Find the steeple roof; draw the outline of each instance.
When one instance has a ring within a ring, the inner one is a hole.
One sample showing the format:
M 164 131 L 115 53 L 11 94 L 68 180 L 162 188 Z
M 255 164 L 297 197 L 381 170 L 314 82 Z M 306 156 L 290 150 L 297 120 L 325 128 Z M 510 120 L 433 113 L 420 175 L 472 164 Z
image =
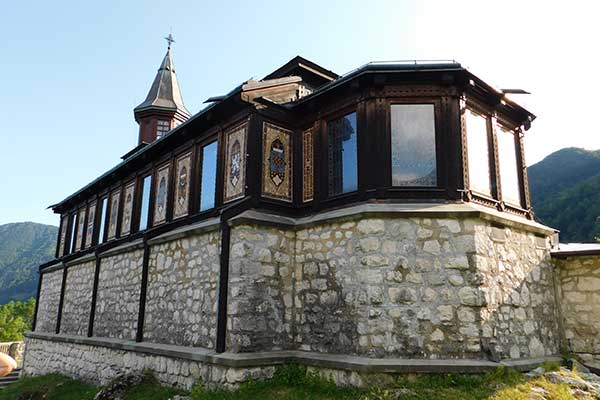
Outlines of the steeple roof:
M 187 109 L 184 104 L 177 79 L 169 47 L 166 54 L 159 68 L 145 101 L 143 102 L 134 109 L 134 113 L 149 109 L 160 109 L 175 110 L 190 118 L 191 114 Z

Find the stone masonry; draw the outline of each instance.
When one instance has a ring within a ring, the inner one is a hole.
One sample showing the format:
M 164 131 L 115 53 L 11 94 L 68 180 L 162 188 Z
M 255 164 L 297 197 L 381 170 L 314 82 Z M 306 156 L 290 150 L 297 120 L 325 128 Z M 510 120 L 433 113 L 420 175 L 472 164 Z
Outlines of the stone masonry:
M 562 320 L 565 338 L 566 350 L 577 353 L 583 360 L 600 362 L 600 256 L 588 256 L 586 257 L 572 257 L 556 260 L 559 267 L 559 295 L 561 302 Z
M 101 259 L 94 326 L 94 336 L 124 339 L 135 339 L 137 327 L 141 282 L 143 259 L 143 250 L 138 249 L 131 251 L 109 256 Z
M 87 335 L 92 299 L 93 286 L 95 266 L 95 259 L 81 264 L 70 266 L 67 270 L 67 276 L 64 296 L 63 313 L 61 321 L 61 332 L 68 334 L 78 335 L 83 336 Z
M 506 228 L 497 232 L 487 223 L 474 219 L 457 220 L 453 219 L 410 218 L 406 219 L 367 219 L 323 225 L 298 231 L 296 243 L 295 288 L 295 341 L 300 350 L 389 357 L 432 358 L 528 357 L 555 354 L 558 348 L 558 340 L 554 302 L 552 291 L 553 274 L 547 248 L 536 249 L 534 235 Z M 502 286 L 500 290 L 492 289 L 492 280 Z M 492 240 L 492 234 L 496 234 L 499 240 Z
M 44 332 L 55 332 L 56 328 L 58 311 L 62 281 L 63 271 L 62 269 L 43 274 L 40 290 L 38 309 L 36 325 L 36 330 Z
M 599 299 L 600 269 L 598 258 L 577 258 L 551 262 L 549 231 L 514 222 L 472 217 L 423 217 L 383 214 L 377 217 L 345 216 L 301 226 L 264 224 L 261 220 L 240 219 L 231 227 L 225 351 L 245 358 L 249 353 L 287 351 L 355 357 L 397 360 L 416 359 L 433 361 L 453 359 L 480 362 L 530 359 L 559 354 L 564 331 L 569 349 L 591 359 L 600 352 L 597 327 L 600 323 Z M 235 385 L 244 377 L 272 373 L 272 369 L 232 368 L 177 358 L 187 348 L 211 352 L 215 350 L 220 275 L 221 233 L 215 225 L 202 232 L 160 237 L 148 243 L 148 279 L 143 336 L 144 343 L 155 344 L 159 350 L 176 349 L 173 357 L 144 354 L 85 344 L 59 343 L 33 338 L 27 340 L 32 353 L 24 370 L 30 375 L 54 370 L 90 380 L 97 374 L 103 382 L 121 371 L 148 367 L 157 371 L 162 382 L 187 387 L 199 376 L 218 385 Z M 113 339 L 134 340 L 137 330 L 143 258 L 142 247 L 121 248 L 101 256 L 93 340 Z M 60 334 L 86 336 L 95 261 L 68 266 Z M 62 269 L 43 274 L 37 323 L 39 332 L 54 332 L 59 300 Z M 78 359 L 88 360 L 84 367 Z
M 150 255 L 144 331 L 145 340 L 160 343 L 211 348 L 215 346 L 218 289 L 220 269 L 220 234 L 218 230 L 202 234 L 152 245 Z
M 132 352 L 88 345 L 63 343 L 29 338 L 26 343 L 25 366 L 24 375 L 42 375 L 59 371 L 64 374 L 98 385 L 105 385 L 119 373 L 136 371 L 151 370 L 162 384 L 182 388 L 188 390 L 197 382 L 201 381 L 209 388 L 236 388 L 241 382 L 251 379 L 257 380 L 272 377 L 275 370 L 273 366 L 250 368 L 234 368 L 169 357 Z
M 232 228 L 230 250 L 227 339 L 227 348 L 234 352 L 266 351 L 273 350 L 288 349 L 292 347 L 293 273 L 294 231 L 274 228 L 243 225 Z

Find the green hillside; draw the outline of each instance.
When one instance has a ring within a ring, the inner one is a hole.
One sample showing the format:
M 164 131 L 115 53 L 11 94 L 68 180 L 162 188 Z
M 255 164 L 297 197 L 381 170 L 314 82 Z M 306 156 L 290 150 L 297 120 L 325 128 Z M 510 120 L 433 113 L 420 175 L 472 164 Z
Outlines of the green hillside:
M 553 153 L 538 163 L 528 168 L 529 181 L 533 207 L 536 215 L 542 223 L 560 230 L 560 242 L 592 242 L 596 236 L 600 235 L 600 227 L 596 222 L 600 214 L 600 150 L 590 151 L 578 148 L 566 148 Z
M 12 300 L 25 300 L 36 295 L 37 283 L 37 269 L 39 265 L 53 258 L 58 228 L 53 226 L 29 222 L 0 225 L 0 304 L 5 304 Z

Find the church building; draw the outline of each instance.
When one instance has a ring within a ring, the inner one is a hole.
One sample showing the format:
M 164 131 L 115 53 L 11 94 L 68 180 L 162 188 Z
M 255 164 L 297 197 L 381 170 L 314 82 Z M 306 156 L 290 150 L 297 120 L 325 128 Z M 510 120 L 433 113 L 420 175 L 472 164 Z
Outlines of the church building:
M 409 372 L 484 372 L 505 365 L 528 370 L 568 349 L 593 363 L 600 353 L 600 279 L 597 255 L 555 251 L 556 230 L 536 222 L 530 201 L 523 140 L 536 116 L 455 61 L 370 62 L 342 76 L 298 55 L 260 80 L 245 81 L 226 94 L 209 98 L 206 107 L 195 114 L 186 109 L 177 79 L 170 43 L 145 100 L 133 110 L 139 127 L 137 144 L 115 167 L 51 207 L 61 217 L 55 259 L 41 266 L 34 326 L 26 340 L 24 374 L 34 375 L 57 372 L 103 384 L 120 372 L 151 369 L 162 383 L 188 388 L 198 381 L 213 387 L 234 387 L 245 380 L 272 376 L 276 366 L 291 362 L 303 364 L 343 385 L 364 385 L 372 374 L 390 375 Z

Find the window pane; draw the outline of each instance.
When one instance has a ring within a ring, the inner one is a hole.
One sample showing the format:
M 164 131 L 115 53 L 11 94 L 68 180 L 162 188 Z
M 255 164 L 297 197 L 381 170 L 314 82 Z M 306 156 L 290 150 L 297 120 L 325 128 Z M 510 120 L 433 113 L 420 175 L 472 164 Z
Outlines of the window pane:
M 104 242 L 105 225 L 107 214 L 107 212 L 108 198 L 104 198 L 101 203 L 101 216 L 99 229 L 98 244 L 100 244 Z
M 352 113 L 338 119 L 330 121 L 327 125 L 328 129 L 328 154 L 329 196 L 336 195 L 357 190 L 357 185 L 358 181 L 357 174 L 357 136 L 356 113 Z
M 140 218 L 139 223 L 139 230 L 141 231 L 146 229 L 148 225 L 149 208 L 150 200 L 151 176 L 150 174 L 143 179 L 142 193 L 141 200 Z
M 76 244 L 75 235 L 78 223 L 78 215 L 74 214 L 72 217 L 71 233 L 70 238 L 70 253 L 74 252 L 76 248 Z
M 467 109 L 466 114 L 467 146 L 468 160 L 469 185 L 471 190 L 490 196 L 491 196 L 490 169 L 489 166 L 489 154 L 487 124 L 486 118 Z
M 391 105 L 391 136 L 392 158 L 392 186 L 437 186 L 435 131 L 434 106 L 430 104 L 413 105 Z
M 202 211 L 214 208 L 215 204 L 217 159 L 217 142 L 213 142 L 213 143 L 202 148 L 202 172 L 201 181 L 200 204 L 200 211 Z
M 498 147 L 501 187 L 502 197 L 504 201 L 516 205 L 521 206 L 517 161 L 516 156 L 516 147 L 513 133 L 510 132 L 499 127 L 497 131 Z

